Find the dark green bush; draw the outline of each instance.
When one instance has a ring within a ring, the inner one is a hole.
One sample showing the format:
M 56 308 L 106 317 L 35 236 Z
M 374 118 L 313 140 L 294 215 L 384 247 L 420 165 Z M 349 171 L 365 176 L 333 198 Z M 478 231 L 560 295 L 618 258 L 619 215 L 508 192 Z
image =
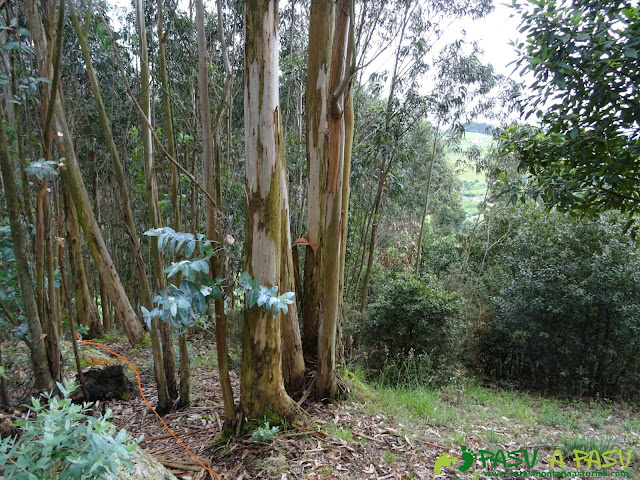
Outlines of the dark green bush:
M 521 210 L 520 224 L 509 238 L 494 254 L 493 263 L 485 272 L 489 284 L 495 288 L 495 279 L 502 279 L 502 289 L 494 291 L 490 301 L 495 311 L 494 321 L 488 322 L 479 339 L 482 361 L 489 376 L 512 383 L 580 395 L 632 396 L 640 385 L 640 266 L 636 242 L 622 233 L 624 223 L 609 215 L 600 219 L 574 219 L 559 213 L 528 207 Z
M 408 274 L 404 274 L 395 279 L 391 279 L 376 292 L 376 300 L 370 305 L 366 315 L 367 319 L 362 334 L 362 345 L 367 348 L 369 366 L 379 371 L 385 371 L 389 383 L 402 380 L 403 372 L 424 377 L 426 381 L 435 378 L 435 372 L 452 364 L 456 341 L 462 328 L 460 319 L 461 301 L 457 294 L 446 292 L 434 277 L 419 278 Z

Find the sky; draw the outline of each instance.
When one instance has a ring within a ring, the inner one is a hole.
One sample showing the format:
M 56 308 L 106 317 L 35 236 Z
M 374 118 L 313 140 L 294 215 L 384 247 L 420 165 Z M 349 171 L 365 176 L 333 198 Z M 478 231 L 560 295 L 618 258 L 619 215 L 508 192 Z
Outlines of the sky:
M 519 79 L 517 72 L 511 75 L 514 69 L 514 65 L 506 66 L 517 58 L 515 50 L 509 43 L 523 37 L 518 31 L 520 20 L 514 9 L 500 2 L 496 2 L 495 9 L 491 14 L 480 20 L 466 22 L 464 27 L 467 31 L 467 39 L 477 41 L 484 54 L 483 59 L 487 62 L 492 64 L 497 72 L 509 76 L 515 80 Z

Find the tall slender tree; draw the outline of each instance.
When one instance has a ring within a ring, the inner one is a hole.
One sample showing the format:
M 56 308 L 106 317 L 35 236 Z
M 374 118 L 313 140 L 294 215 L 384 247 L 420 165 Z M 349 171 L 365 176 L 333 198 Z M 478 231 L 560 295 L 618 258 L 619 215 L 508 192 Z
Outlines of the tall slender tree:
M 348 201 L 343 201 L 343 192 L 348 195 L 348 186 L 343 189 L 344 183 L 350 181 L 344 174 L 350 170 L 350 158 L 345 157 L 345 153 L 351 153 L 353 130 L 347 130 L 345 120 L 345 104 L 351 88 L 355 62 L 353 23 L 353 5 L 347 0 L 313 0 L 311 4 L 309 44 L 315 47 L 309 51 L 306 100 L 307 114 L 307 153 L 309 169 L 309 201 L 308 242 L 305 265 L 304 304 L 304 343 L 306 351 L 317 354 L 318 358 L 314 392 L 315 398 L 334 397 L 336 393 L 336 340 L 340 314 L 343 267 L 341 265 Z
M 263 285 L 274 286 L 280 281 L 282 232 L 283 228 L 283 207 L 287 194 L 282 172 L 284 152 L 279 105 L 278 79 L 279 67 L 278 0 L 247 0 L 245 6 L 245 87 L 244 91 L 246 175 L 246 190 L 248 198 L 246 240 L 246 270 Z M 255 307 L 247 309 L 243 332 L 241 407 L 246 418 L 257 418 L 269 412 L 288 417 L 294 414 L 297 406 L 285 391 L 282 373 L 281 314 L 274 316 Z
M 145 189 L 149 223 L 151 228 L 159 228 L 163 226 L 158 202 L 158 187 L 151 129 L 146 119 L 151 119 L 151 100 L 149 65 L 146 25 L 143 0 L 137 0 L 135 4 L 140 62 L 140 105 L 142 110 L 141 133 L 143 148 L 142 160 L 145 178 Z M 155 369 L 158 383 L 159 395 L 159 403 L 158 407 L 162 410 L 168 410 L 172 401 L 178 398 L 175 356 L 169 323 L 153 319 L 151 337 L 153 345 L 155 363 L 160 363 L 164 368 L 157 365 Z M 151 249 L 152 281 L 154 291 L 165 291 L 165 275 L 163 269 L 163 260 L 158 244 L 158 237 L 151 237 Z M 165 389 L 168 396 L 160 395 L 160 391 Z M 161 344 L 161 355 L 159 349 L 158 340 Z M 154 332 L 157 328 L 159 336 Z
M 206 229 L 208 238 L 215 242 L 219 254 L 211 259 L 211 274 L 215 278 L 220 268 L 219 257 L 223 251 L 220 247 L 216 218 L 220 197 L 216 195 L 215 164 L 220 158 L 212 128 L 209 101 L 207 51 L 206 36 L 204 20 L 204 8 L 202 0 L 195 0 L 198 47 L 198 88 L 203 140 L 203 164 L 205 189 L 209 196 L 205 204 Z M 225 413 L 225 429 L 229 430 L 235 419 L 235 405 L 229 372 L 229 367 L 226 334 L 226 318 L 224 310 L 224 300 L 215 300 L 216 339 L 219 376 L 222 390 Z M 218 205 L 211 199 L 217 199 Z
M 31 340 L 29 344 L 35 380 L 35 388 L 41 391 L 51 389 L 55 383 L 48 368 L 47 356 L 42 328 L 40 321 L 27 258 L 27 246 L 20 218 L 20 207 L 15 179 L 10 157 L 8 140 L 5 132 L 4 125 L 5 112 L 3 102 L 0 101 L 0 147 L 0 168 L 4 189 L 4 195 L 8 213 L 19 281 Z
M 143 334 L 142 326 L 127 296 L 92 210 L 92 206 L 79 167 L 72 138 L 72 134 L 67 122 L 66 113 L 61 98 L 57 95 L 53 107 L 54 117 L 61 153 L 66 159 L 62 174 L 64 180 L 69 186 L 71 195 L 77 210 L 79 222 L 101 278 L 105 285 L 107 292 L 121 322 L 130 343 L 135 344 L 142 338 Z M 34 0 L 25 0 L 31 35 L 40 71 L 49 71 L 46 66 L 51 64 L 51 60 L 47 55 L 47 42 L 39 10 Z

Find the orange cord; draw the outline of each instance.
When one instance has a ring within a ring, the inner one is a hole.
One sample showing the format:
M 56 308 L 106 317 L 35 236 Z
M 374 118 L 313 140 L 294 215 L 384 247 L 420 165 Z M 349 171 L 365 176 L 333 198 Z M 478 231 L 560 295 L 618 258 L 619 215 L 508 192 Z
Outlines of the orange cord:
M 78 340 L 88 345 L 92 345 L 102 347 L 110 353 L 122 359 L 128 363 L 134 371 L 137 377 L 140 392 L 143 399 L 156 416 L 157 416 L 168 431 L 184 448 L 195 461 L 205 469 L 219 478 L 222 478 L 221 475 L 209 468 L 196 458 L 187 447 L 174 433 L 168 426 L 146 398 L 142 390 L 140 375 L 131 362 L 123 356 L 118 354 L 101 344 L 82 340 L 78 332 L 76 332 Z

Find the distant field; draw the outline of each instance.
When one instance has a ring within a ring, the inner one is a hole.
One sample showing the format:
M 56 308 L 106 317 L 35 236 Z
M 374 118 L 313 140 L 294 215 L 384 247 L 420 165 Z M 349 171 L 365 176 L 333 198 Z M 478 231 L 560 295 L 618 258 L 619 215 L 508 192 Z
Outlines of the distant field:
M 463 198 L 463 207 L 466 213 L 468 220 L 478 215 L 478 208 L 484 198 L 486 192 L 487 186 L 485 175 L 476 173 L 475 166 L 466 164 L 463 153 L 455 152 L 453 146 L 447 154 L 447 160 L 452 167 L 456 169 L 458 177 L 461 182 L 461 191 Z M 473 146 L 479 147 L 484 155 L 491 144 L 492 138 L 490 135 L 472 132 L 468 132 L 458 146 L 464 151 L 468 150 Z

